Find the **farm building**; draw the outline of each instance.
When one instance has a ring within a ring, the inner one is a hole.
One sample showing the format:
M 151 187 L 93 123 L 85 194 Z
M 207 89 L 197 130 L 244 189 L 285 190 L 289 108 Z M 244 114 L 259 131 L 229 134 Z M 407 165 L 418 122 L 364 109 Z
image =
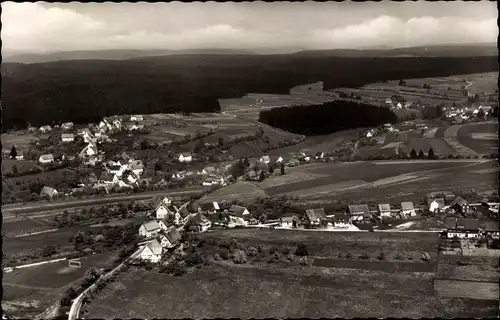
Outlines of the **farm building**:
M 62 143 L 63 142 L 73 142 L 74 140 L 74 135 L 71 133 L 63 133 L 61 136 Z
M 361 204 L 359 205 L 349 205 L 348 208 L 350 214 L 353 220 L 359 220 L 370 219 L 371 217 L 370 211 L 368 205 L 366 204 Z
M 413 202 L 402 202 L 401 205 L 401 215 L 404 217 L 411 217 L 416 216 L 416 211 L 414 207 Z
M 169 215 L 174 215 L 178 211 L 177 210 L 172 204 L 172 200 L 167 197 L 161 197 L 163 198 L 158 198 L 154 199 L 155 207 L 156 219 L 163 219 L 167 217 Z
M 178 161 L 182 163 L 188 163 L 192 161 L 193 159 L 192 155 L 189 153 L 181 153 L 178 157 Z
M 165 248 L 169 248 L 169 249 L 174 247 L 178 244 L 181 237 L 181 235 L 177 229 L 173 228 L 160 237 L 161 241 L 161 247 Z
M 205 175 L 209 175 L 214 174 L 218 171 L 217 170 L 215 167 L 211 166 L 207 167 L 206 167 L 202 169 L 199 173 L 200 174 Z
M 211 222 L 204 216 L 201 214 L 197 213 L 195 214 L 191 214 L 187 219 L 187 221 L 185 225 L 186 230 L 191 231 L 202 232 L 206 232 L 211 226 Z
M 39 131 L 42 133 L 47 133 L 51 131 L 52 131 L 52 129 L 50 125 L 48 125 L 40 127 Z
M 46 164 L 54 162 L 54 158 L 53 154 L 44 154 L 39 157 L 39 162 L 43 164 Z
M 390 204 L 378 204 L 378 212 L 381 218 L 391 217 L 391 209 Z
M 307 209 L 306 212 L 306 216 L 311 224 L 314 225 L 320 225 L 321 223 L 326 221 L 326 215 L 324 209 L 325 208 L 317 208 L 313 209 Z
M 99 183 L 101 184 L 108 185 L 115 184 L 119 182 L 117 175 L 109 172 L 103 172 L 100 177 L 99 179 Z
M 352 223 L 349 215 L 345 214 L 335 214 L 333 221 L 335 221 L 333 223 L 334 227 L 339 228 L 348 228 L 352 226 Z
M 65 130 L 69 130 L 73 129 L 74 126 L 73 122 L 66 122 L 67 123 L 63 123 L 61 126 L 61 128 Z
M 80 130 L 78 130 L 77 134 L 83 138 L 85 143 L 87 143 L 92 142 L 94 138 L 92 133 L 88 128 L 84 128 Z
M 141 225 L 139 229 L 139 234 L 140 236 L 149 238 L 150 237 L 157 236 L 161 230 L 160 224 L 156 221 L 150 221 Z
M 145 245 L 138 253 L 137 256 L 133 256 L 132 258 L 138 258 L 144 261 L 153 262 L 151 263 L 156 263 L 160 261 L 162 254 L 162 247 L 160 243 L 155 239 L 154 240 Z
M 326 153 L 324 152 L 317 152 L 315 155 L 315 159 L 319 160 L 320 159 L 324 159 L 326 155 Z
M 459 196 L 457 196 L 450 206 L 452 208 L 456 211 L 462 214 L 464 214 L 468 213 L 469 209 L 469 205 L 467 201 L 461 197 Z
M 247 208 L 237 205 L 231 205 L 231 206 L 228 210 L 229 214 L 235 216 L 243 218 L 246 218 L 250 216 L 250 213 Z
M 433 199 L 429 199 L 428 202 L 429 211 L 433 213 L 438 213 L 442 212 L 445 207 L 445 199 L 443 198 L 437 198 Z
M 44 186 L 41 191 L 40 193 L 40 197 L 47 197 L 51 199 L 56 196 L 58 195 L 58 193 L 56 189 L 46 186 Z
M 138 175 L 142 174 L 144 170 L 144 166 L 142 161 L 140 160 L 134 160 L 130 159 L 128 163 L 128 168 L 137 175 Z
M 281 220 L 281 227 L 286 228 L 295 228 L 299 226 L 300 222 L 300 220 L 298 216 L 296 215 L 291 216 L 293 217 L 283 217 Z
M 229 213 L 228 217 L 229 219 L 228 223 L 228 227 L 232 228 L 237 226 L 244 227 L 248 226 L 248 221 L 243 218 L 244 217 L 234 215 L 233 213 Z
M 97 176 L 93 172 L 83 178 L 83 184 L 88 185 L 93 185 L 97 183 L 98 181 Z
M 200 213 L 209 214 L 214 214 L 219 211 L 220 211 L 220 208 L 218 203 L 214 201 L 215 202 L 203 203 L 199 204 L 198 208 L 198 212 Z
M 295 159 L 292 159 L 287 162 L 286 163 L 287 166 L 290 167 L 294 167 L 300 165 L 300 164 L 299 160 Z
M 263 156 L 258 160 L 262 163 L 266 164 L 266 165 L 270 163 L 271 161 L 270 157 L 266 155 L 264 156 Z
M 445 225 L 448 238 L 458 238 L 462 239 L 467 238 L 475 238 L 479 237 L 479 219 L 453 218 L 447 218 L 445 221 Z

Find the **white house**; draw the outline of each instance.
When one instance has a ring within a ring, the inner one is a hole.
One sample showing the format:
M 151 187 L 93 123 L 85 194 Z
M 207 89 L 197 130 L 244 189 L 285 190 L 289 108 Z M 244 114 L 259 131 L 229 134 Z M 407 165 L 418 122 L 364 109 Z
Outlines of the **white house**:
M 241 217 L 232 215 L 229 215 L 229 219 L 228 226 L 229 228 L 233 228 L 237 226 L 241 226 L 244 227 L 248 226 L 248 221 L 247 221 Z
M 143 173 L 144 169 L 144 166 L 142 161 L 140 160 L 134 160 L 130 159 L 127 165 L 128 165 L 128 169 L 138 176 L 139 176 Z
M 192 155 L 189 153 L 181 153 L 178 158 L 179 163 L 180 162 L 184 162 L 187 163 L 192 161 Z
M 345 214 L 336 214 L 334 217 L 334 227 L 337 228 L 350 228 L 352 225 L 351 219 L 350 219 L 349 215 Z
M 215 202 L 203 203 L 199 204 L 198 211 L 200 213 L 210 214 L 214 214 L 218 211 L 220 211 L 220 207 L 218 203 L 218 202 L 213 201 Z
M 39 129 L 41 133 L 46 133 L 52 131 L 52 129 L 50 125 L 46 125 L 46 126 L 39 127 L 41 128 Z
M 39 157 L 39 162 L 43 164 L 46 164 L 54 162 L 54 158 L 53 154 L 44 154 Z
M 237 217 L 246 218 L 250 217 L 250 213 L 247 208 L 237 205 L 232 205 L 228 210 L 229 214 Z
M 401 205 L 401 215 L 405 217 L 411 217 L 416 216 L 416 212 L 414 206 L 412 202 L 402 202 Z
M 79 154 L 79 156 L 83 158 L 97 155 L 98 152 L 97 147 L 94 143 L 89 143 L 86 147 L 85 146 Z
M 160 243 L 155 239 L 154 240 L 145 245 L 139 253 L 138 257 L 143 261 L 147 261 L 152 263 L 156 263 L 160 261 L 162 254 L 162 247 Z
M 270 157 L 266 155 L 264 156 L 263 156 L 258 160 L 262 163 L 269 164 L 271 161 Z
M 85 143 L 89 143 L 94 141 L 95 138 L 94 137 L 89 129 L 85 128 L 79 132 L 79 136 L 80 134 L 84 140 Z
M 140 226 L 139 231 L 139 235 L 143 237 L 153 237 L 158 235 L 161 230 L 160 225 L 157 221 L 149 221 L 145 223 Z
M 74 126 L 73 122 L 66 122 L 67 123 L 63 123 L 61 126 L 61 128 L 65 130 L 69 130 L 73 129 Z
M 172 204 L 171 200 L 167 197 L 163 197 L 162 199 L 158 199 L 156 202 L 155 210 L 157 219 L 164 219 L 169 215 L 175 215 L 177 210 Z
M 62 143 L 63 142 L 72 142 L 74 141 L 74 137 L 73 133 L 63 133 L 61 136 Z
M 373 137 L 372 131 L 368 131 L 366 134 L 366 137 Z
M 192 214 L 186 218 L 187 221 L 186 226 L 191 230 L 199 232 L 206 232 L 211 226 L 211 222 L 204 216 L 198 213 L 194 214 Z
M 58 191 L 56 189 L 46 186 L 44 186 L 41 191 L 40 194 L 41 197 L 46 197 L 53 198 L 53 197 L 58 195 Z
M 443 198 L 437 198 L 435 199 L 434 199 L 428 203 L 429 209 L 430 212 L 437 213 L 445 209 L 445 199 Z
M 116 174 L 111 173 L 107 172 L 103 172 L 100 177 L 99 179 L 99 183 L 105 185 L 117 184 L 120 180 Z
M 391 217 L 391 209 L 390 204 L 378 204 L 378 211 L 381 218 L 384 218 Z
M 144 120 L 142 115 L 131 115 L 130 117 L 130 121 L 142 121 Z
M 181 237 L 181 235 L 177 229 L 174 228 L 162 235 L 160 239 L 161 239 L 160 243 L 163 248 L 170 248 L 168 249 L 175 247 L 178 243 Z

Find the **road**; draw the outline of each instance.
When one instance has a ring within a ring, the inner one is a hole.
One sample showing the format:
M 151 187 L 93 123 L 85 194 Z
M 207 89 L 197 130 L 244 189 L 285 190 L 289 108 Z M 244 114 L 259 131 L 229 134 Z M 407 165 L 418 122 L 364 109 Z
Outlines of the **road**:
M 135 200 L 145 200 L 150 199 L 157 195 L 163 195 L 171 197 L 175 197 L 192 196 L 202 194 L 205 190 L 204 186 L 173 191 L 164 190 L 132 194 L 124 194 L 91 198 L 83 199 L 68 200 L 40 203 L 16 204 L 11 204 L 2 206 L 2 210 L 3 220 L 15 218 L 21 216 L 31 216 L 35 213 L 44 216 L 56 215 L 63 210 L 94 206 L 96 205 L 113 204 Z

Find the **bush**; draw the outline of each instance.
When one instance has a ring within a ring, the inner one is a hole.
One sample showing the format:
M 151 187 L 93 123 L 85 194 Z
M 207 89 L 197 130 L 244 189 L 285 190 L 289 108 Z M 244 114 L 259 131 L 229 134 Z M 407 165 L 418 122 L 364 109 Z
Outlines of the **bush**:
M 279 249 L 276 247 L 271 247 L 271 250 L 270 248 L 269 252 L 271 255 L 275 253 L 275 252 L 279 252 Z
M 229 258 L 229 252 L 228 250 L 224 248 L 224 249 L 219 251 L 219 256 L 224 260 L 228 260 Z
M 359 258 L 364 260 L 369 259 L 369 257 L 366 253 L 362 253 L 359 257 Z
M 351 253 L 347 253 L 345 257 L 347 258 L 351 258 L 352 257 Z
M 221 260 L 221 257 L 219 253 L 215 253 L 214 256 L 214 260 L 218 261 Z
M 306 256 L 308 255 L 308 251 L 306 246 L 303 244 L 298 244 L 295 253 L 295 255 L 300 256 Z
M 299 261 L 299 264 L 303 266 L 306 266 L 308 263 L 307 259 L 304 255 L 304 257 L 301 257 Z
M 276 250 L 273 254 L 273 259 L 276 260 L 280 260 L 280 253 L 277 251 Z
M 377 257 L 378 260 L 384 260 L 385 258 L 385 253 L 384 252 L 380 252 L 380 253 Z
M 261 245 L 258 245 L 257 248 L 258 252 L 261 253 L 263 249 Z
M 252 257 L 257 256 L 258 252 L 259 252 L 258 249 L 252 246 L 248 248 L 247 248 L 245 252 L 247 256 Z
M 244 251 L 240 250 L 235 250 L 235 251 L 233 254 L 233 262 L 237 264 L 243 264 L 247 262 L 247 256 Z
M 176 277 L 182 276 L 182 275 L 186 274 L 186 270 L 184 269 L 182 265 L 181 265 L 176 261 L 174 261 L 170 263 L 162 270 L 165 272 Z
M 195 254 L 190 255 L 186 258 L 185 262 L 187 266 L 193 266 L 200 265 L 203 263 L 203 259 L 199 253 L 195 253 Z
M 287 260 L 292 261 L 293 261 L 294 258 L 292 253 L 289 253 L 287 256 Z

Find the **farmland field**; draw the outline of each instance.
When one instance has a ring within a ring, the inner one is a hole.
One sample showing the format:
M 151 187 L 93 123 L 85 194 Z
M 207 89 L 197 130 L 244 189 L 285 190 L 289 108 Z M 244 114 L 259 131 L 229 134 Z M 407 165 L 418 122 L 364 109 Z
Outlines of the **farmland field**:
M 226 200 L 240 200 L 242 201 L 254 199 L 258 197 L 265 197 L 266 193 L 261 189 L 254 185 L 253 183 L 244 181 L 240 181 L 238 182 L 219 189 L 203 197 L 200 201 L 205 202 L 217 201 Z
M 303 318 L 406 317 L 452 317 L 467 316 L 482 317 L 495 316 L 498 306 L 490 301 L 440 297 L 434 295 L 432 262 L 413 261 L 381 262 L 371 256 L 368 262 L 355 257 L 349 263 L 338 259 L 335 266 L 301 266 L 296 262 L 279 261 L 273 264 L 254 262 L 236 266 L 230 262 L 210 260 L 209 264 L 178 278 L 133 267 L 126 273 L 120 274 L 115 282 L 108 285 L 88 306 L 88 317 L 97 318 L 119 317 L 124 318 L 154 318 L 168 314 L 170 318 Z M 297 242 L 306 243 L 310 256 L 324 255 L 331 259 L 348 252 L 355 254 L 365 251 L 375 255 L 382 249 L 390 253 L 426 250 L 435 256 L 437 235 L 426 234 L 382 235 L 371 233 L 350 233 L 300 232 L 242 229 L 205 233 L 203 237 L 215 239 L 236 239 L 241 246 L 261 244 L 263 248 L 261 255 L 266 255 L 271 246 L 281 247 L 288 246 L 293 250 Z M 393 265 L 401 266 L 398 272 L 393 272 Z M 201 251 L 207 250 L 208 245 L 204 245 Z M 352 303 L 361 299 L 364 303 Z
M 498 298 L 500 295 L 498 281 L 494 282 L 462 281 L 464 280 L 446 280 L 436 279 L 434 283 L 434 287 L 437 295 L 445 297 L 456 297 L 496 301 L 498 304 Z
M 498 122 L 494 123 L 485 123 L 473 124 L 462 126 L 458 129 L 457 134 L 458 142 L 467 147 L 478 153 L 484 153 L 488 154 L 491 153 L 498 152 L 499 141 L 498 138 Z M 491 138 L 489 139 L 477 139 L 486 136 Z
M 19 219 L 19 220 L 11 222 L 6 223 L 6 221 L 3 222 L 2 228 L 2 232 L 4 237 L 10 237 L 17 236 L 23 234 L 53 229 L 53 226 L 49 224 L 36 219 Z
M 20 160 L 2 159 L 1 168 L 3 173 L 7 172 L 11 172 L 14 165 L 16 166 L 19 173 L 20 174 L 27 172 L 31 169 L 38 168 L 38 165 L 33 161 L 24 160 Z
M 2 150 L 9 151 L 13 145 L 15 146 L 18 152 L 21 151 L 28 149 L 30 142 L 35 139 L 34 135 L 30 134 L 2 134 L 1 136 L 2 146 Z
M 448 255 L 442 255 L 439 259 L 437 278 L 441 279 L 454 280 L 479 281 L 486 282 L 498 282 L 500 279 L 500 272 L 498 258 L 486 257 L 452 256 Z

